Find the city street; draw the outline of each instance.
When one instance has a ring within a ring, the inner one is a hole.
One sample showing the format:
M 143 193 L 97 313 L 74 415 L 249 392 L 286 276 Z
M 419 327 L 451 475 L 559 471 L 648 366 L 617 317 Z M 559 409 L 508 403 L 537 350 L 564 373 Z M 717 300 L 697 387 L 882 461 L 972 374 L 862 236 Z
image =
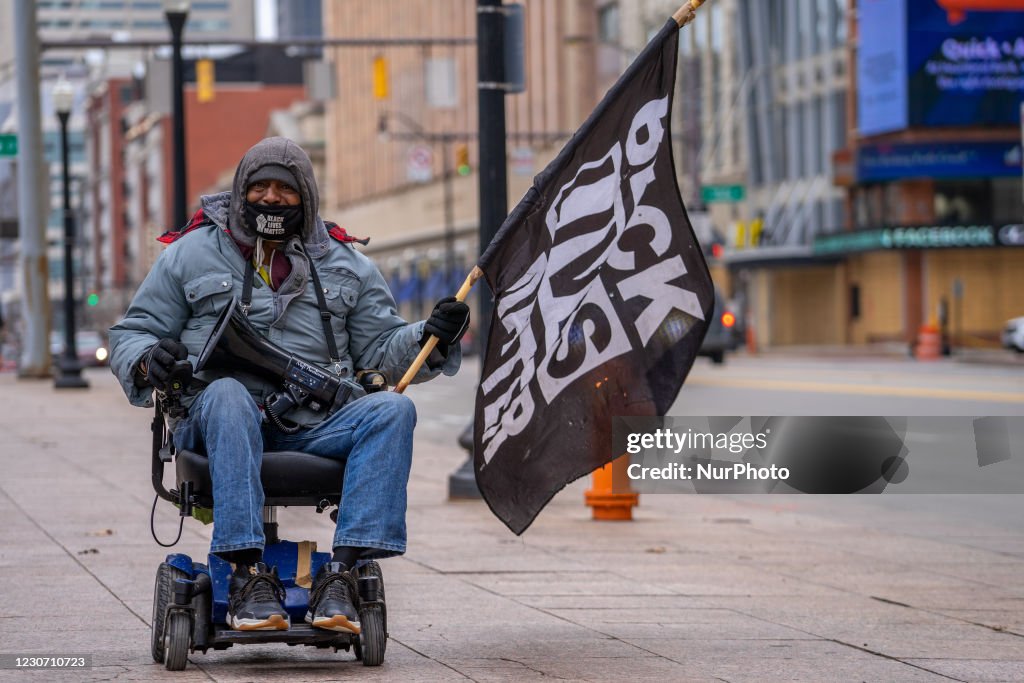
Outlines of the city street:
M 149 411 L 130 407 L 106 369 L 88 370 L 90 390 L 56 392 L 50 382 L 17 381 L 11 373 L 1 374 L 0 515 L 0 653 L 92 656 L 91 668 L 75 671 L 0 671 L 2 680 L 357 681 L 526 680 L 803 681 L 1024 681 L 1024 539 L 1020 495 L 767 496 L 643 495 L 633 522 L 594 523 L 582 501 L 588 480 L 575 482 L 555 498 L 522 537 L 511 535 L 482 502 L 446 502 L 447 477 L 465 457 L 453 441 L 469 420 L 478 367 L 470 360 L 459 375 L 408 389 L 419 410 L 408 519 L 409 554 L 384 562 L 391 637 L 383 667 L 366 669 L 348 653 L 279 645 L 242 647 L 191 656 L 185 672 L 168 673 L 149 656 L 153 574 L 166 552 L 150 538 Z M 1020 415 L 1024 407 L 1024 364 L 1011 355 L 994 355 L 983 362 L 943 360 L 925 364 L 905 359 L 792 351 L 759 357 L 731 356 L 722 367 L 700 358 L 671 413 L 679 415 Z M 310 509 L 285 509 L 278 515 L 284 538 L 328 542 L 333 524 Z M 188 519 L 177 551 L 203 557 L 211 529 Z M 162 501 L 156 508 L 155 531 L 166 542 L 177 532 L 176 509 Z

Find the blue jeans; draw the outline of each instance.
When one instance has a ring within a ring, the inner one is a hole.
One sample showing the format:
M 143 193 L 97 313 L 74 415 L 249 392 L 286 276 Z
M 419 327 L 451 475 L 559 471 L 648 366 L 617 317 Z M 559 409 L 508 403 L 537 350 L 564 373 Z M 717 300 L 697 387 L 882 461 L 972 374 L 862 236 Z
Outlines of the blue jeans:
M 389 557 L 406 552 L 406 490 L 411 464 L 413 431 L 416 421 L 415 407 L 409 398 L 393 392 L 375 392 L 350 403 L 315 427 L 288 436 L 263 421 L 260 409 L 241 383 L 231 378 L 213 381 L 190 408 L 189 417 L 176 426 L 173 439 L 178 448 L 205 451 L 209 459 L 214 501 L 214 524 L 211 553 L 264 547 L 262 515 L 264 495 L 260 480 L 260 465 L 263 451 L 294 450 L 345 462 L 345 470 L 341 503 L 332 547 L 344 546 L 369 548 L 362 559 Z

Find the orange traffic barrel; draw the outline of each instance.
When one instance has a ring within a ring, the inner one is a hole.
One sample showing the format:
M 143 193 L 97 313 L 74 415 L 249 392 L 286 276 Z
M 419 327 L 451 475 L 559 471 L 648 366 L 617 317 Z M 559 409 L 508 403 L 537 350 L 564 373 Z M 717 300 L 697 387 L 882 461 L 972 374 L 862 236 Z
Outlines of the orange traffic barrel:
M 922 325 L 919 330 L 918 339 L 915 351 L 915 357 L 919 360 L 935 360 L 939 358 L 941 354 L 941 337 L 938 328 L 934 325 Z

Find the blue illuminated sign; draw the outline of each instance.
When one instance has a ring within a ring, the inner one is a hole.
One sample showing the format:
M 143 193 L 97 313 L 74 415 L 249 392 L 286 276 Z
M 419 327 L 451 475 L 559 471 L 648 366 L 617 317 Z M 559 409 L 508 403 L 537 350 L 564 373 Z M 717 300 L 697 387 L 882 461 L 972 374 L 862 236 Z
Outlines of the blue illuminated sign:
M 858 128 L 862 135 L 873 135 L 915 127 L 978 125 L 1011 125 L 1020 123 L 1020 104 L 1024 96 L 1024 2 L 1019 10 L 1005 10 L 1006 1 L 964 0 L 862 0 L 858 3 L 860 40 L 857 53 L 858 101 Z
M 908 24 L 909 120 L 910 126 L 945 126 L 991 124 L 1016 124 L 1020 122 L 1020 103 L 1024 93 L 1024 11 L 994 11 L 1008 3 L 958 0 L 916 0 L 909 3 Z
M 857 182 L 875 182 L 918 177 L 956 179 L 1003 177 L 1018 177 L 1022 175 L 1022 148 L 1019 142 L 993 142 L 989 143 L 947 143 L 872 145 L 860 147 L 857 153 Z

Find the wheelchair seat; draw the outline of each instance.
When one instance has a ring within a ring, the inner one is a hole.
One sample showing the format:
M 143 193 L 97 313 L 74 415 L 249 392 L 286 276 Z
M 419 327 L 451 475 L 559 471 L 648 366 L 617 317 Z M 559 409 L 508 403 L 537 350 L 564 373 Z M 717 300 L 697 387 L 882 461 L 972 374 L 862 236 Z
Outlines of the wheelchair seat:
M 345 468 L 342 462 L 297 451 L 273 451 L 262 454 L 261 480 L 265 495 L 265 506 L 316 506 L 325 501 L 333 506 L 339 504 Z M 196 501 L 204 507 L 213 507 L 212 490 L 208 458 L 204 455 L 187 450 L 178 450 L 175 459 L 176 480 L 179 492 L 183 482 L 191 482 Z
M 264 507 L 285 506 L 312 506 L 321 511 L 330 506 L 339 506 L 345 470 L 343 462 L 295 451 L 269 451 L 262 454 L 261 481 L 265 495 Z M 192 503 L 208 509 L 213 507 L 212 483 L 209 470 L 209 461 L 206 454 L 183 449 L 175 449 L 164 418 L 164 407 L 158 399 L 151 427 L 153 435 L 152 454 L 152 481 L 154 489 L 159 497 L 178 505 L 185 503 L 190 510 Z M 176 488 L 168 490 L 162 482 L 165 465 L 173 462 Z

